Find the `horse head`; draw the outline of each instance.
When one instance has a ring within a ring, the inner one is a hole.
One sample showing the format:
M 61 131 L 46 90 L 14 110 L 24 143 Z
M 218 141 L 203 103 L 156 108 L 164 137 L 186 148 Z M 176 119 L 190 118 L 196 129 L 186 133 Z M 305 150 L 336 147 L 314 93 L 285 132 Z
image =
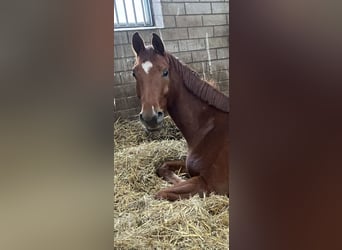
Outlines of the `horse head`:
M 144 41 L 136 31 L 132 38 L 132 44 L 136 57 L 135 64 L 133 68 L 133 75 L 136 80 L 136 93 L 141 102 L 141 111 L 139 115 L 140 120 L 147 130 L 151 131 L 160 129 L 166 110 L 167 100 L 167 96 L 169 89 L 169 84 L 170 80 L 169 75 L 169 64 L 165 52 L 164 45 L 159 36 L 153 33 L 152 40 L 152 46 L 145 46 Z

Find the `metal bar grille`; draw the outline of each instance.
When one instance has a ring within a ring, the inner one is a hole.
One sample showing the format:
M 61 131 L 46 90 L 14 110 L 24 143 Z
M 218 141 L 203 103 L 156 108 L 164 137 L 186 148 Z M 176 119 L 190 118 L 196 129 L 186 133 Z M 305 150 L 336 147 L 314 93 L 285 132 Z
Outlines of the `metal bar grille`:
M 136 10 L 134 1 L 131 3 L 133 3 L 133 7 L 134 19 L 135 23 L 137 23 Z
M 123 28 L 140 27 L 144 27 L 153 26 L 152 13 L 151 7 L 150 0 L 114 0 L 114 28 Z
M 125 19 L 125 23 L 128 23 L 127 15 L 127 11 L 122 12 L 124 13 Z M 123 7 L 126 11 L 127 10 L 125 2 L 127 1 L 123 0 Z

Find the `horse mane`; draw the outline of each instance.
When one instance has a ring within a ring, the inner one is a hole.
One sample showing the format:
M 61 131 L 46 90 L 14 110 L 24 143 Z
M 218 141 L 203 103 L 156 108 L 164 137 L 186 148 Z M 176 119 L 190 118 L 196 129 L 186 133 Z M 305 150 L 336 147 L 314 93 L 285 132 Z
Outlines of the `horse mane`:
M 177 59 L 177 58 L 170 54 L 167 54 L 168 59 L 169 58 L 170 62 L 181 75 L 183 79 L 183 83 L 188 90 L 203 101 L 216 108 L 224 112 L 229 113 L 229 101 L 228 97 L 205 81 L 200 78 L 199 74 Z

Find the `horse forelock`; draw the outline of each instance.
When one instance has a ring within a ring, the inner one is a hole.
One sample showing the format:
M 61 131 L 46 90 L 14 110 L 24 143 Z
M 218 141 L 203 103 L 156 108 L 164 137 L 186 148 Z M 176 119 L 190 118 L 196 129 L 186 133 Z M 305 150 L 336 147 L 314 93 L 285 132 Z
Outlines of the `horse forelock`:
M 170 63 L 174 66 L 177 71 L 181 75 L 183 79 L 183 83 L 188 90 L 196 96 L 210 105 L 224 112 L 229 112 L 229 98 L 221 92 L 207 82 L 201 79 L 198 73 L 191 69 L 176 58 L 170 54 L 166 55 L 169 59 Z
M 139 58 L 142 62 L 146 61 L 150 61 L 156 59 L 154 58 L 159 58 L 164 56 L 159 53 L 152 47 L 154 46 L 149 45 L 147 46 L 146 46 L 144 51 L 143 51 L 138 55 L 136 55 L 136 58 Z

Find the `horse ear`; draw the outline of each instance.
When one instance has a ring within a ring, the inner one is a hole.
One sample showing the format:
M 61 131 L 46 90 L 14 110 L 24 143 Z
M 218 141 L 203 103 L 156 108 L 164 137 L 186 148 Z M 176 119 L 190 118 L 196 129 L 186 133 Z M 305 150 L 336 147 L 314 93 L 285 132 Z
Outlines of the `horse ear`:
M 151 35 L 153 35 L 152 40 L 152 44 L 154 48 L 159 54 L 164 55 L 165 51 L 163 42 L 162 41 L 158 35 L 154 33 Z
M 138 32 L 135 32 L 132 38 L 132 40 L 133 48 L 137 55 L 139 55 L 139 53 L 145 50 L 145 47 L 143 39 L 141 38 Z

